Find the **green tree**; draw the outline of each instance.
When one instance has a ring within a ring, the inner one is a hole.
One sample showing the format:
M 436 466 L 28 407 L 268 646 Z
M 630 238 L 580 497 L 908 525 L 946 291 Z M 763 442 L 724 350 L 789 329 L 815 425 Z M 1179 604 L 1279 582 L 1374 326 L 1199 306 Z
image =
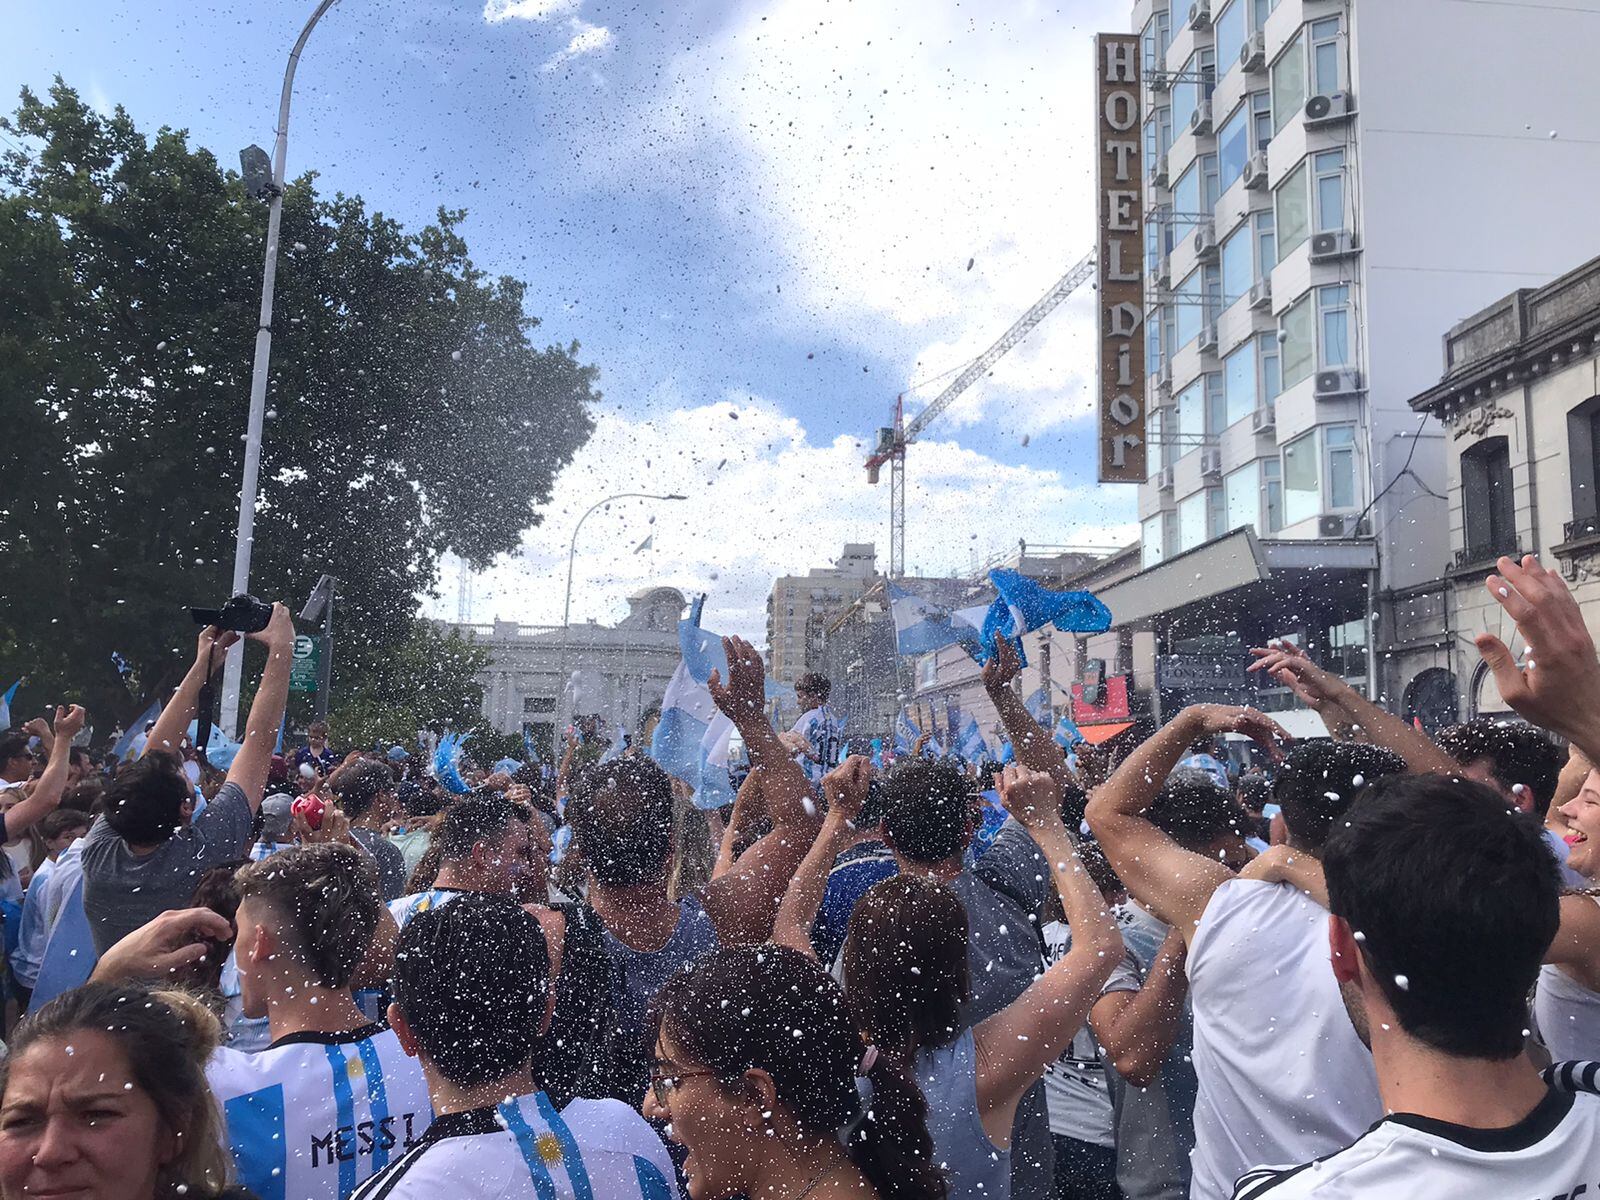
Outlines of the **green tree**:
M 466 730 L 481 718 L 482 689 L 474 676 L 488 664 L 488 649 L 454 631 L 445 632 L 431 623 L 418 620 L 403 643 L 374 666 L 356 687 L 339 696 L 330 713 L 330 732 L 337 745 L 397 744 L 409 748 L 415 746 L 418 731 L 424 728 Z
M 0 156 L 0 559 L 0 676 L 28 675 L 21 711 L 66 693 L 85 698 L 106 728 L 176 681 L 190 654 L 183 605 L 219 602 L 228 588 L 267 211 L 212 154 L 168 127 L 147 138 L 121 108 L 104 118 L 58 79 L 46 100 L 25 89 L 14 117 L 0 124 L 25 149 Z M 318 196 L 311 173 L 292 182 L 285 194 L 268 402 L 252 568 L 252 591 L 296 604 L 323 571 L 341 579 L 334 695 L 376 714 L 399 661 L 416 661 L 418 597 L 432 587 L 440 554 L 450 550 L 478 566 L 513 548 L 548 500 L 553 477 L 591 433 L 597 368 L 579 363 L 577 346 L 536 348 L 523 283 L 477 270 L 460 232 L 465 212 L 440 210 L 435 224 L 411 233 L 351 195 Z M 132 688 L 111 665 L 113 651 L 134 666 Z

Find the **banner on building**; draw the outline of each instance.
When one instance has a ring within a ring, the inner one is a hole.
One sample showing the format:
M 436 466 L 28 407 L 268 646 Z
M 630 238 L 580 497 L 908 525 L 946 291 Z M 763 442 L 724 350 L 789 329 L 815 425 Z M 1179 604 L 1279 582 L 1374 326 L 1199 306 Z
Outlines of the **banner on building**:
M 1099 322 L 1099 401 L 1100 423 L 1098 479 L 1102 482 L 1139 483 L 1146 479 L 1144 295 L 1143 290 L 1144 237 L 1140 54 L 1137 34 L 1099 34 L 1095 43 L 1096 64 L 1097 192 L 1099 238 L 1097 268 Z

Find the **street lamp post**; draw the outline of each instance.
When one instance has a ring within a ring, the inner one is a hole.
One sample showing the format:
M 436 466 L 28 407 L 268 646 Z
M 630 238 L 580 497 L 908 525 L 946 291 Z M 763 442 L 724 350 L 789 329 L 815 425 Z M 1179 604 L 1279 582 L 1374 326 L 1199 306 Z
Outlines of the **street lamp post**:
M 569 546 L 569 559 L 563 615 L 561 653 L 559 657 L 558 686 L 561 690 L 556 697 L 558 717 L 561 694 L 566 689 L 570 623 L 570 611 L 574 572 L 576 543 L 583 524 L 589 516 L 602 507 L 614 501 L 626 498 L 641 498 L 665 501 L 683 501 L 689 497 L 679 494 L 620 493 L 599 500 L 582 514 L 575 526 Z
M 269 197 L 269 211 L 259 320 L 255 343 L 231 594 L 248 592 L 265 402 L 272 335 L 271 327 L 277 256 L 285 175 L 287 131 L 293 82 L 300 55 L 316 23 L 337 0 L 321 0 L 298 36 L 289 56 L 281 92 Z M 229 737 L 237 736 L 243 649 L 242 641 L 231 647 L 226 659 L 221 710 L 221 727 Z

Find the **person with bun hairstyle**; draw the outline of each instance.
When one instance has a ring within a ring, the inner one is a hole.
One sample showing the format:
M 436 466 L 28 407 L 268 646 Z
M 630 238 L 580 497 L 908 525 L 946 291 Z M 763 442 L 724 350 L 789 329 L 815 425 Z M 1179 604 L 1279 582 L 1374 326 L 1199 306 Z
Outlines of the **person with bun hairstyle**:
M 1016 1000 L 972 1026 L 967 1013 L 971 993 L 968 916 L 958 892 L 932 876 L 907 872 L 872 886 L 853 911 L 843 953 L 844 995 L 857 1027 L 872 1044 L 880 1073 L 909 1077 L 925 1098 L 936 1164 L 947 1173 L 950 1200 L 1008 1200 L 1012 1186 L 1012 1134 L 1019 1101 L 1066 1049 L 1124 956 L 1121 938 L 1100 893 L 1079 860 L 1060 813 L 1059 787 L 1052 775 L 1012 763 L 998 780 L 1004 806 L 1037 844 L 1049 864 L 1070 928 L 1070 946 Z M 871 764 L 855 755 L 823 781 L 829 811 L 822 834 L 794 877 L 775 922 L 775 940 L 809 954 L 809 931 L 838 842 L 846 838 L 866 796 Z
M 769 945 L 715 950 L 666 984 L 651 1011 L 656 1056 L 644 1115 L 670 1121 L 670 1137 L 689 1151 L 682 1165 L 690 1200 L 726 1200 L 734 1196 L 782 1197 L 786 1200 L 945 1200 L 946 1180 L 934 1164 L 924 1099 L 902 1071 L 860 1038 L 838 983 L 805 954 L 784 946 Z M 858 1075 L 871 1091 L 858 1088 Z
M 58 1195 L 93 1200 L 253 1200 L 252 1193 L 227 1183 L 231 1161 L 223 1146 L 221 1120 L 203 1069 L 221 1039 L 221 1026 L 212 1013 L 188 993 L 153 989 L 138 983 L 92 983 L 62 994 L 28 1018 L 19 1028 L 0 1073 L 0 1196 Z

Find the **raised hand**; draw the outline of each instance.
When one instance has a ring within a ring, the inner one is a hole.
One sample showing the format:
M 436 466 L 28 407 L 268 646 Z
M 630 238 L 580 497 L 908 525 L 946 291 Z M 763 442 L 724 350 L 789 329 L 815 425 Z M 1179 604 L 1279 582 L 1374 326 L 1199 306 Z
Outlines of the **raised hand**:
M 996 651 L 983 666 L 982 678 L 985 689 L 991 695 L 1009 686 L 1021 673 L 1021 663 L 1014 644 L 1011 639 L 1001 636 L 996 638 Z
M 871 761 L 865 756 L 857 754 L 849 757 L 825 776 L 822 783 L 824 794 L 829 804 L 829 817 L 836 815 L 854 826 L 867 798 L 871 776 Z
M 1284 745 L 1293 741 L 1292 736 L 1268 716 L 1252 708 L 1209 704 L 1189 706 L 1179 715 L 1197 727 L 1196 736 L 1214 735 L 1231 732 L 1247 736 L 1260 745 L 1275 759 L 1282 759 Z
M 765 699 L 764 684 L 764 665 L 759 654 L 750 643 L 739 637 L 724 637 L 723 646 L 728 665 L 728 681 L 724 683 L 718 670 L 712 670 L 707 686 L 718 708 L 736 724 L 764 714 Z
M 223 654 L 240 639 L 236 631 L 222 629 L 216 626 L 209 626 L 201 631 L 197 640 L 197 660 L 205 661 L 209 658 L 214 670 L 222 668 Z
M 1061 807 L 1061 788 L 1055 778 L 1047 772 L 1033 770 L 1016 762 L 1005 766 L 997 781 L 1001 800 L 1008 813 L 1031 833 L 1062 826 Z
M 1482 631 L 1474 641 L 1493 674 L 1502 698 L 1525 719 L 1569 737 L 1593 759 L 1600 747 L 1600 663 L 1581 612 L 1560 574 L 1544 569 L 1531 554 L 1518 563 L 1507 557 L 1498 559 L 1497 572 L 1486 579 L 1488 594 L 1511 616 L 1528 649 L 1520 668 L 1510 649 L 1496 635 Z
M 235 933 L 228 921 L 212 910 L 204 908 L 168 910 L 114 944 L 98 961 L 92 976 L 95 981 L 116 982 L 131 979 L 161 980 L 216 953 L 226 953 L 218 948 L 232 939 Z
M 1248 672 L 1264 672 L 1277 682 L 1288 688 L 1309 707 L 1318 710 L 1338 702 L 1338 697 L 1348 685 L 1329 672 L 1315 665 L 1303 650 L 1287 639 L 1280 639 L 1278 645 L 1251 649 L 1250 653 L 1257 659 L 1246 668 Z
M 70 742 L 83 729 L 86 719 L 86 713 L 82 706 L 74 704 L 67 707 L 57 707 L 53 732 L 55 737 Z
M 289 610 L 280 602 L 275 602 L 272 607 L 272 616 L 266 628 L 262 631 L 245 635 L 251 640 L 262 642 L 272 650 L 287 650 L 292 647 L 296 634 Z

